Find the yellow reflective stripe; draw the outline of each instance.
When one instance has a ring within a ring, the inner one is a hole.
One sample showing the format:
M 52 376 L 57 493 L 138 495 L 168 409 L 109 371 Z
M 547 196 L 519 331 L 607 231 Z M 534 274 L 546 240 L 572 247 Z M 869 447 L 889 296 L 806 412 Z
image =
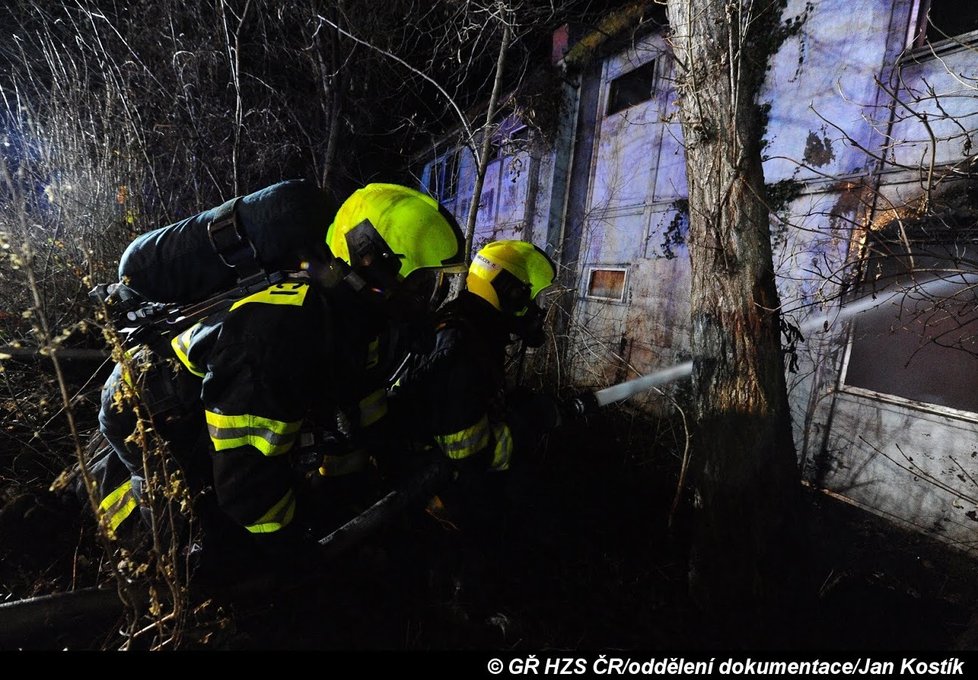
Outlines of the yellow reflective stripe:
M 379 348 L 380 338 L 378 337 L 370 342 L 367 349 L 366 368 L 369 369 L 378 365 L 379 361 Z
M 131 514 L 138 504 L 132 488 L 132 481 L 130 478 L 102 500 L 99 506 L 99 510 L 106 515 L 109 528 L 114 532 Z
M 296 502 L 294 497 L 293 490 L 289 490 L 286 494 L 261 517 L 254 523 L 245 527 L 250 533 L 273 533 L 287 526 L 293 519 L 296 509 Z
M 125 360 L 121 364 L 121 375 L 123 382 L 131 388 L 135 389 L 135 385 L 130 372 L 128 369 L 128 364 L 131 363 L 134 358 L 132 350 L 127 350 L 124 354 Z
M 370 394 L 359 402 L 360 419 L 360 425 L 364 427 L 368 426 L 378 421 L 386 414 L 388 409 L 385 389 L 381 388 Z
M 237 301 L 230 308 L 231 312 L 244 304 L 254 303 L 301 306 L 309 289 L 308 283 L 289 283 L 277 284 Z
M 205 415 L 210 436 L 216 451 L 231 449 L 247 445 L 252 446 L 268 456 L 274 456 L 286 453 L 293 445 L 302 421 L 286 422 L 248 414 L 236 415 L 227 415 L 205 410 Z
M 513 450 L 513 442 L 510 430 L 505 423 L 497 423 L 492 426 L 493 434 L 496 442 L 493 454 L 492 468 L 499 471 L 508 470 Z
M 192 363 L 189 358 L 190 343 L 193 332 L 200 327 L 200 322 L 175 337 L 171 341 L 171 346 L 176 356 L 181 362 L 191 373 L 200 377 L 204 377 L 204 372 Z
M 447 457 L 458 460 L 466 458 L 477 453 L 488 445 L 490 436 L 490 428 L 487 416 L 483 416 L 476 424 L 452 434 L 446 435 L 435 435 L 435 440 Z

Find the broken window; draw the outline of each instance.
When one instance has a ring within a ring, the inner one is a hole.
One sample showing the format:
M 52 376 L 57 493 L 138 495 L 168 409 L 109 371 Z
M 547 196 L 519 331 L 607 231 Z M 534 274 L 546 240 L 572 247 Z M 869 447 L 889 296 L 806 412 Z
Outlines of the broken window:
M 865 308 L 854 317 L 850 352 L 844 384 L 915 401 L 978 413 L 978 297 L 978 231 L 966 229 L 941 242 L 929 241 L 935 230 L 918 228 L 916 238 L 905 230 L 898 236 L 874 235 L 866 265 L 866 276 L 856 299 L 846 305 L 850 312 Z M 946 237 L 955 230 L 943 227 Z
M 919 0 L 917 8 L 916 22 L 912 44 L 916 48 L 928 43 L 934 43 L 978 30 L 978 2 L 955 0 Z
M 610 84 L 607 110 L 606 115 L 612 115 L 632 106 L 651 99 L 655 85 L 655 59 L 612 80 Z
M 586 297 L 606 300 L 623 301 L 625 288 L 626 272 L 625 268 L 591 268 L 589 274 Z

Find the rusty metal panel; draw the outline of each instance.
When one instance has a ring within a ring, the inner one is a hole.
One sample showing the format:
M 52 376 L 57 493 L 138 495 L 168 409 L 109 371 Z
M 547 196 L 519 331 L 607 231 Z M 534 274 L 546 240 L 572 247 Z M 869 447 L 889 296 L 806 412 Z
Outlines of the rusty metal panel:
M 622 380 L 627 370 L 623 354 L 627 352 L 625 330 L 626 304 L 583 299 L 578 301 L 575 313 L 576 322 L 571 328 L 571 348 L 567 361 L 571 379 L 581 384 L 595 388 L 603 388 Z
M 637 260 L 632 266 L 632 280 L 629 291 L 629 304 L 626 317 L 625 330 L 629 340 L 629 362 L 641 375 L 688 359 L 690 343 L 690 273 L 688 262 L 681 259 L 654 258 Z

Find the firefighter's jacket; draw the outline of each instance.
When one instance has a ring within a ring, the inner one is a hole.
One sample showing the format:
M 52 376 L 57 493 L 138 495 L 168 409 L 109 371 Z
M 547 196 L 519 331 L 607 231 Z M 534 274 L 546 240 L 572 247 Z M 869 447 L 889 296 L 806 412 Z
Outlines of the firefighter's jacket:
M 386 412 L 385 380 L 395 359 L 381 310 L 366 303 L 344 284 L 325 291 L 301 282 L 278 284 L 235 302 L 227 311 L 199 323 L 173 338 L 169 348 L 158 348 L 149 364 L 166 375 L 152 382 L 136 368 L 118 366 L 103 392 L 100 428 L 131 475 L 128 480 L 105 480 L 102 507 L 113 529 L 136 509 L 141 487 L 145 445 L 132 435 L 135 422 L 132 410 L 119 395 L 124 385 L 139 384 L 142 407 L 153 414 L 153 426 L 166 440 L 173 456 L 182 465 L 191 487 L 197 489 L 212 485 L 220 510 L 253 534 L 275 533 L 292 523 L 297 509 L 290 454 L 296 448 L 305 424 L 335 422 L 337 410 L 347 414 L 354 424 L 364 428 L 374 425 Z M 164 399 L 152 393 L 156 391 L 172 391 Z
M 520 430 L 513 421 L 518 419 L 518 414 L 507 413 L 504 397 L 506 347 L 511 337 L 503 315 L 483 299 L 466 291 L 444 307 L 437 326 L 434 348 L 424 356 L 415 357 L 392 391 L 392 408 L 398 411 L 398 419 L 416 440 L 433 440 L 447 457 L 470 466 L 490 467 L 497 470 L 508 469 L 514 447 L 514 431 Z

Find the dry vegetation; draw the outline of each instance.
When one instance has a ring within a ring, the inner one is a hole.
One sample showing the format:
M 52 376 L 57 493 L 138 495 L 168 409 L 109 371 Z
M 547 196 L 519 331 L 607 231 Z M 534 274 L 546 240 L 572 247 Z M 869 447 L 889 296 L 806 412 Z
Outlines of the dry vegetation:
M 398 9 L 381 16 L 358 2 L 327 3 L 219 2 L 179 9 L 173 3 L 19 0 L 0 10 L 0 23 L 7 32 L 0 45 L 0 346 L 0 493 L 5 500 L 45 488 L 64 470 L 92 455 L 100 386 L 121 346 L 86 296 L 93 283 L 114 280 L 117 257 L 133 236 L 285 177 L 308 177 L 340 194 L 370 179 L 410 179 L 405 154 L 456 120 L 425 74 L 436 80 L 466 113 L 491 88 L 498 41 L 508 24 L 514 51 L 506 72 L 520 80 L 538 43 L 528 27 L 556 22 L 550 2 L 511 4 L 507 22 L 494 12 L 501 4 L 394 1 Z M 955 560 L 943 556 L 914 571 L 903 557 L 853 550 L 846 529 L 821 515 L 815 529 L 825 549 L 813 556 L 809 578 L 818 597 L 791 622 L 814 621 L 811 636 L 801 640 L 779 622 L 744 631 L 745 621 L 702 618 L 686 598 L 685 498 L 675 490 L 689 436 L 682 416 L 652 420 L 616 407 L 554 434 L 540 452 L 516 469 L 499 495 L 499 516 L 464 518 L 461 532 L 420 512 L 404 518 L 313 581 L 277 588 L 272 608 L 266 590 L 224 599 L 190 584 L 167 514 L 148 545 L 130 546 L 85 523 L 64 525 L 66 554 L 46 554 L 2 574 L 0 598 L 9 599 L 109 584 L 127 605 L 94 633 L 84 626 L 23 644 L 44 648 L 226 648 L 433 649 L 484 647 L 525 649 L 690 648 L 759 644 L 812 648 L 910 645 L 945 648 L 965 629 L 972 594 L 964 585 L 924 591 L 915 585 Z M 564 316 L 559 333 L 520 370 L 529 385 L 571 391 L 557 350 L 572 333 Z M 530 98 L 512 97 L 505 105 L 539 117 L 544 138 L 555 116 L 532 82 Z M 158 501 L 162 510 L 181 504 L 185 491 L 161 470 Z M 165 447 L 146 436 L 147 465 L 165 458 Z M 856 607 L 868 593 L 882 602 L 873 612 Z M 385 53 L 399 55 L 411 68 L 394 68 Z M 566 3 L 563 19 L 588 3 Z M 875 525 L 864 538 L 891 535 Z

